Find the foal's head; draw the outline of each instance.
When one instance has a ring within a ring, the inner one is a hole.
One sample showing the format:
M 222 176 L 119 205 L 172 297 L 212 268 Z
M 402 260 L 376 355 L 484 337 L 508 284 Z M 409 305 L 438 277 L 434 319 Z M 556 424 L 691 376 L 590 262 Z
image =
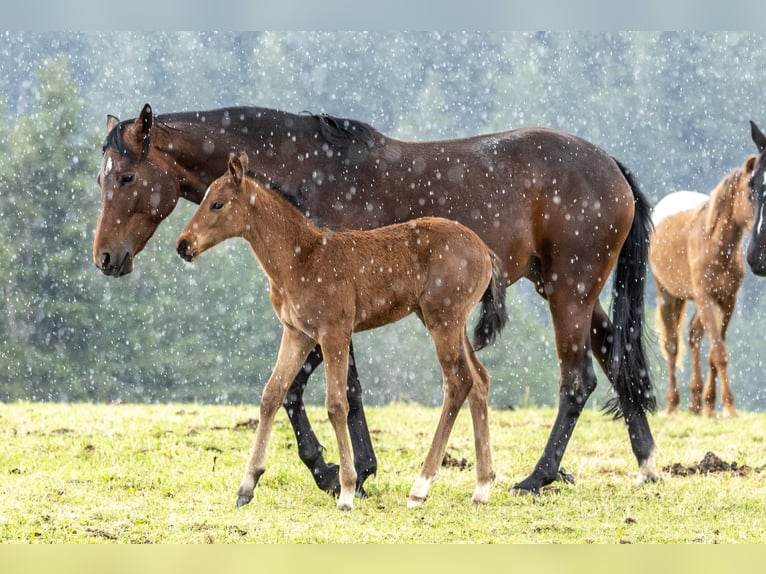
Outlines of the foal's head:
M 245 233 L 249 225 L 247 221 L 248 203 L 254 201 L 254 192 L 248 195 L 246 191 L 249 186 L 246 174 L 248 163 L 247 154 L 243 152 L 239 156 L 233 155 L 229 159 L 227 172 L 210 185 L 197 211 L 181 233 L 177 242 L 177 251 L 181 257 L 188 261 L 193 261 L 197 256 L 226 239 L 241 236 Z

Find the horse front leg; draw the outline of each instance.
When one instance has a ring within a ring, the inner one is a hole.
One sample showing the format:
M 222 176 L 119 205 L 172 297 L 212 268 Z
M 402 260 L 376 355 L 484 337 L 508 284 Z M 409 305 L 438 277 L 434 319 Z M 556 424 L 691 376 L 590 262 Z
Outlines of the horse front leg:
M 324 449 L 314 432 L 305 410 L 303 395 L 310 376 L 323 361 L 321 346 L 316 344 L 288 391 L 283 405 L 287 413 L 295 435 L 300 459 L 309 468 L 317 485 L 321 490 L 338 495 L 340 491 L 339 468 L 337 464 L 325 462 L 323 455 Z M 346 389 L 349 406 L 348 425 L 354 456 L 354 463 L 357 474 L 356 496 L 367 496 L 363 486 L 367 478 L 376 473 L 377 463 L 363 407 L 362 390 L 355 363 L 352 343 L 349 352 L 349 364 Z
M 340 485 L 338 479 L 338 465 L 333 463 L 327 464 L 323 457 L 324 448 L 319 441 L 314 432 L 305 409 L 303 395 L 310 376 L 323 361 L 321 347 L 317 344 L 307 358 L 302 368 L 290 386 L 284 399 L 283 406 L 287 414 L 296 438 L 298 449 L 299 458 L 310 471 L 319 489 L 337 495 L 340 491 Z
M 340 467 L 339 472 L 340 491 L 337 506 L 338 510 L 348 511 L 352 509 L 353 505 L 357 481 L 357 475 L 354 466 L 350 439 L 348 429 L 348 420 L 349 406 L 345 390 L 349 360 L 350 329 L 348 335 L 325 336 L 321 342 L 325 351 L 326 405 L 328 417 L 335 432 L 338 447 Z
M 265 386 L 262 395 L 260 409 L 260 418 L 255 439 L 238 493 L 236 504 L 240 507 L 250 502 L 254 494 L 254 489 L 265 470 L 265 461 L 274 421 L 275 415 L 284 400 L 288 387 L 297 375 L 310 351 L 314 347 L 315 342 L 293 328 L 284 325 L 281 342 L 276 364 L 271 376 Z

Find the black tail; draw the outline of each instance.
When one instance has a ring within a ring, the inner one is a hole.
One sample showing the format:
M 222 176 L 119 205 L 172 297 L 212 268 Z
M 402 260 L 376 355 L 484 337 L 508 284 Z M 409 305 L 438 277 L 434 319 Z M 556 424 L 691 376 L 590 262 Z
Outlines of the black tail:
M 477 351 L 493 343 L 499 333 L 501 333 L 507 321 L 508 316 L 505 302 L 506 286 L 503 276 L 502 265 L 499 259 L 494 253 L 490 252 L 492 260 L 493 271 L 491 281 L 482 297 L 480 317 L 474 331 L 473 348 Z
M 631 172 L 619 162 L 615 160 L 633 192 L 635 203 L 635 213 L 631 229 L 618 257 L 613 285 L 612 316 L 613 327 L 609 361 L 610 378 L 618 396 L 608 402 L 604 409 L 618 418 L 639 410 L 656 411 L 656 400 L 650 374 L 644 343 L 644 293 L 650 234 L 652 230 L 651 208 L 641 192 Z

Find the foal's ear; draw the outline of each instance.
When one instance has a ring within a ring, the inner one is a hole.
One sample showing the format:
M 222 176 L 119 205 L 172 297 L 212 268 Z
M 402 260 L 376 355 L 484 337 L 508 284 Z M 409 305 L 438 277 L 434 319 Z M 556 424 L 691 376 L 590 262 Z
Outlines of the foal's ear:
M 231 176 L 237 186 L 239 186 L 244 178 L 248 163 L 248 156 L 244 152 L 238 155 L 231 154 L 229 158 L 228 169 Z
M 112 115 L 107 115 L 106 128 L 106 133 L 107 135 L 119 124 L 120 120 L 116 117 Z
M 142 148 L 142 156 L 144 156 L 148 153 L 150 145 L 150 132 L 153 122 L 153 114 L 151 106 L 147 103 L 146 103 L 134 123 L 136 129 L 135 133 L 136 141 Z
M 751 130 L 751 136 L 759 151 L 759 152 L 763 152 L 766 147 L 766 137 L 752 120 L 750 120 Z
M 746 160 L 743 166 L 743 175 L 748 176 L 752 173 L 755 167 L 757 159 L 757 155 L 750 155 Z

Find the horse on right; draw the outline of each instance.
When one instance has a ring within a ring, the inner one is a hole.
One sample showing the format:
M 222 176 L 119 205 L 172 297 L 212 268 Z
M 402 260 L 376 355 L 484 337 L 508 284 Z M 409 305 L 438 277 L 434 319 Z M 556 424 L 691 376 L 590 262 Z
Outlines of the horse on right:
M 745 266 L 742 246 L 745 234 L 753 224 L 754 216 L 750 185 L 757 158 L 754 154 L 748 157 L 743 164 L 726 175 L 709 195 L 687 191 L 671 193 L 658 202 L 653 211 L 654 230 L 651 235 L 649 259 L 657 291 L 656 327 L 661 351 L 668 363 L 667 413 L 677 412 L 679 401 L 676 373 L 683 361 L 682 322 L 688 301 L 694 301 L 696 308 L 690 320 L 688 337 L 692 364 L 690 411 L 696 414 L 703 413 L 710 417 L 715 416 L 716 398 L 716 379 L 720 380 L 723 411 L 726 416 L 737 416 L 728 370 L 728 353 L 725 343 L 725 337 L 745 271 Z M 705 333 L 709 341 L 709 350 L 707 379 L 703 387 L 701 364 L 701 343 Z

